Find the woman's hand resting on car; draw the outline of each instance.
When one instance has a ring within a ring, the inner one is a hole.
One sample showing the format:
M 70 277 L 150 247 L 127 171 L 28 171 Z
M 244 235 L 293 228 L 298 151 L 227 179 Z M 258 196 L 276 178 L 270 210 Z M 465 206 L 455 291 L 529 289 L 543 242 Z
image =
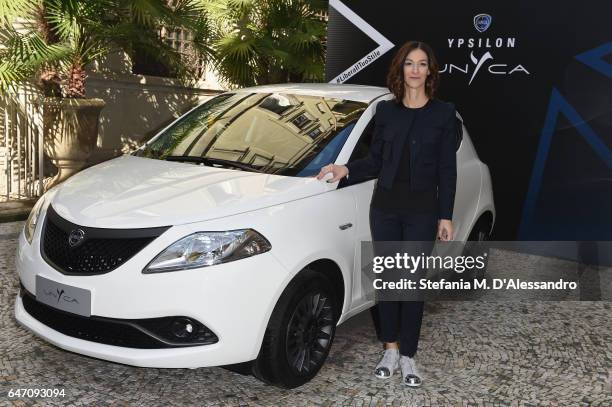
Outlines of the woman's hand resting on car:
M 317 174 L 317 179 L 320 180 L 328 173 L 332 173 L 333 177 L 326 181 L 330 183 L 338 181 L 344 177 L 348 175 L 348 168 L 344 165 L 329 164 L 323 167 L 322 167 L 318 175 Z
M 438 223 L 438 228 L 437 239 L 443 241 L 451 241 L 453 238 L 453 228 L 452 221 L 447 219 L 440 219 Z

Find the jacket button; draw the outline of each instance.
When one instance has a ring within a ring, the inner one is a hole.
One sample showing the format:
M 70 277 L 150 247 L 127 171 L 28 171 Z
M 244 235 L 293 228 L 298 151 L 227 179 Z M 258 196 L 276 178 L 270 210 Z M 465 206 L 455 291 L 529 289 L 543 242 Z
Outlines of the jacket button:
M 416 140 L 412 140 L 412 144 L 416 144 Z

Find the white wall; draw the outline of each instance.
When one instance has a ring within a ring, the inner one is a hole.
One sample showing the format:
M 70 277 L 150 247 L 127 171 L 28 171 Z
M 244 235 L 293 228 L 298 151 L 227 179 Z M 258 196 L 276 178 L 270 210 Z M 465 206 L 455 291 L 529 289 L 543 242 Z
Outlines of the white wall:
M 91 165 L 132 150 L 162 127 L 195 105 L 224 90 L 214 74 L 209 69 L 201 80 L 193 84 L 184 84 L 176 79 L 132 74 L 130 60 L 123 54 L 114 54 L 101 63 L 90 67 L 86 83 L 87 97 L 99 97 L 107 103 L 101 113 L 97 149 L 89 161 Z

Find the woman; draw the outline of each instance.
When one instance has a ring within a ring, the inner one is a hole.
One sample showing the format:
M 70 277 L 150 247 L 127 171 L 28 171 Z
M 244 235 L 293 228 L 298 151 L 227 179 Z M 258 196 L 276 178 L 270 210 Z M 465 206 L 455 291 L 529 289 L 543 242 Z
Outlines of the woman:
M 370 223 L 373 241 L 409 241 L 432 242 L 426 249 L 430 251 L 436 238 L 448 242 L 453 236 L 452 216 L 456 183 L 456 117 L 454 105 L 434 99 L 439 77 L 438 65 L 431 47 L 422 42 L 411 41 L 404 44 L 394 56 L 387 77 L 387 85 L 395 99 L 378 103 L 375 115 L 376 124 L 369 156 L 342 166 L 330 164 L 322 168 L 317 178 L 321 179 L 330 172 L 334 176 L 326 182 L 335 182 L 346 176 L 358 178 L 366 174 L 377 174 L 378 179 L 370 210 Z M 422 385 L 422 377 L 415 362 L 423 311 L 423 301 L 378 301 L 380 328 L 379 338 L 384 344 L 384 353 L 375 369 L 375 375 L 380 378 L 390 378 L 399 365 L 404 385 L 415 387 Z

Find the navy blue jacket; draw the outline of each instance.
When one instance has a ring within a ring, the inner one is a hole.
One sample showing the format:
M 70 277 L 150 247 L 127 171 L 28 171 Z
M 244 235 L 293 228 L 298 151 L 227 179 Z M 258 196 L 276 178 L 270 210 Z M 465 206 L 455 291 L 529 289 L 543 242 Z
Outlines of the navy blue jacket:
M 411 127 L 414 113 L 410 114 L 410 110 L 392 100 L 378 102 L 376 107 L 375 118 L 375 127 L 369 153 L 366 157 L 348 163 L 349 177 L 360 178 L 370 176 L 378 176 L 378 185 L 390 190 L 396 175 L 405 142 L 410 142 L 410 191 L 438 190 L 438 219 L 452 219 L 456 186 L 457 168 L 456 160 L 457 122 L 454 104 L 432 99 L 424 108 L 420 120 L 415 123 L 419 124 Z

